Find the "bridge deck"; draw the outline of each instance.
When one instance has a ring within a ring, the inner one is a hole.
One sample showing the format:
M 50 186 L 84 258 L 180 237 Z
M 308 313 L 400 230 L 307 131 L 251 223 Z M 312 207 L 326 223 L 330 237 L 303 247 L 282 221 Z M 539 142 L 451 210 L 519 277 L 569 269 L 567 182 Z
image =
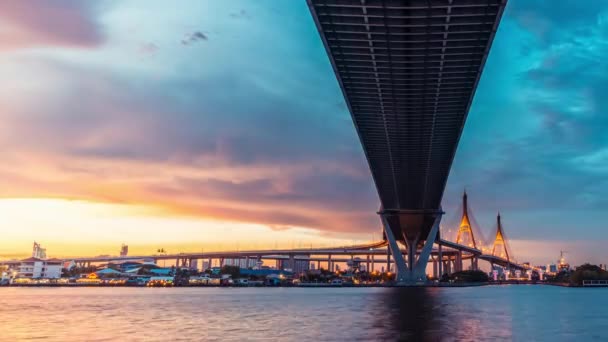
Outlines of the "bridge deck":
M 439 208 L 445 184 L 458 141 L 482 70 L 505 5 L 507 0 L 307 0 L 343 92 L 365 151 L 382 204 L 385 209 L 427 210 Z

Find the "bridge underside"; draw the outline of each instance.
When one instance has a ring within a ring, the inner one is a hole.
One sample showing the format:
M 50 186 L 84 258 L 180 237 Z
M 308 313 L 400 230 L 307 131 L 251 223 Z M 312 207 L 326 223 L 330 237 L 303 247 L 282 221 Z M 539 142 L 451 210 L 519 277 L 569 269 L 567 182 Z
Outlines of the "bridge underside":
M 402 242 L 411 250 L 424 247 L 426 240 L 435 240 L 432 230 L 441 215 L 440 204 L 450 168 L 473 96 L 505 5 L 507 0 L 308 0 L 308 4 L 344 95 L 367 158 L 383 209 L 378 213 L 382 216 L 387 238 Z

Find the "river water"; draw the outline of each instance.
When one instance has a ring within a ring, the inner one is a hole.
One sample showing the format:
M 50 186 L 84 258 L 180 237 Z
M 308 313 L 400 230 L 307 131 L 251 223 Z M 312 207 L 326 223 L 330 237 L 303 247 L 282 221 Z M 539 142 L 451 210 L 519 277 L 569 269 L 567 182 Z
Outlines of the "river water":
M 537 285 L 508 285 L 460 288 L 0 288 L 0 341 L 34 340 L 67 341 L 369 341 L 579 341 L 608 341 L 608 289 L 567 288 Z

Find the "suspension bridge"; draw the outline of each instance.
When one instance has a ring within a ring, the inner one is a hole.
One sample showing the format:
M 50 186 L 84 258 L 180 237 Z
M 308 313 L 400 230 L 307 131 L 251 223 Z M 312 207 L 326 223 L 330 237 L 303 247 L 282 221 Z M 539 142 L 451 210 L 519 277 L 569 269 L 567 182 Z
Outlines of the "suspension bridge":
M 232 264 L 243 265 L 251 265 L 250 260 L 265 263 L 276 260 L 278 268 L 294 270 L 297 262 L 311 264 L 316 263 L 316 269 L 323 268 L 334 271 L 335 265 L 355 260 L 366 265 L 366 270 L 370 271 L 380 268 L 387 271 L 396 271 L 388 241 L 383 240 L 358 245 L 317 248 L 251 250 L 235 250 L 193 253 L 158 254 L 123 256 L 107 256 L 67 258 L 63 262 L 74 262 L 77 266 L 86 267 L 93 264 L 117 262 L 149 260 L 153 262 L 168 261 L 179 267 L 192 267 L 199 264 L 198 260 L 206 261 L 210 265 L 224 266 L 229 260 Z M 436 245 L 431 251 L 428 261 L 432 266 L 427 267 L 425 273 L 436 279 L 442 275 L 465 270 L 479 270 L 479 259 L 488 262 L 492 265 L 498 265 L 510 271 L 522 271 L 533 270 L 529 265 L 517 263 L 512 253 L 499 214 L 497 218 L 497 225 L 493 232 L 493 239 L 487 243 L 483 237 L 482 230 L 474 219 L 468 203 L 468 197 L 465 191 L 462 200 L 462 210 L 457 225 L 441 227 L 441 231 L 447 238 L 437 238 Z M 0 265 L 17 265 L 21 262 L 16 261 L 0 261 Z M 400 248 L 399 251 L 404 258 L 409 254 L 406 248 Z M 456 232 L 455 238 L 451 238 L 452 232 Z

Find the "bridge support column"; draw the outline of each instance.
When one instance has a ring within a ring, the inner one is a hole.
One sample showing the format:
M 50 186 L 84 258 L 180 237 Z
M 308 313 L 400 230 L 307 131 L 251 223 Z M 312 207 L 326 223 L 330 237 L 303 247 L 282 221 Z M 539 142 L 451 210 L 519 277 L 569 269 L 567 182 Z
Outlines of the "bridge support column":
M 448 259 L 445 263 L 444 267 L 445 269 L 445 273 L 449 275 L 452 273 L 451 269 L 451 265 L 452 261 L 448 258 Z
M 371 256 L 371 270 L 374 271 L 375 269 L 375 256 L 373 253 Z
M 472 265 L 471 266 L 472 270 L 476 271 L 479 270 L 478 265 L 478 258 L 477 256 L 473 256 L 471 260 Z
M 444 270 L 443 264 L 444 266 L 443 257 L 442 246 L 440 243 L 438 246 L 438 263 L 439 279 L 443 276 Z
M 438 266 L 439 262 L 435 259 L 431 262 L 433 262 L 433 277 L 434 279 L 438 279 Z
M 289 254 L 289 267 L 290 267 L 292 272 L 295 273 L 295 257 L 292 253 L 290 256 Z
M 403 256 L 391 228 L 388 223 L 385 215 L 381 215 L 383 223 L 385 234 L 387 238 L 388 242 L 387 261 L 387 268 L 386 272 L 390 272 L 390 258 L 392 254 L 395 264 L 396 280 L 400 281 L 401 277 L 405 280 L 407 269 Z
M 385 272 L 390 272 L 391 264 L 391 248 L 392 247 L 388 246 L 387 251 L 387 257 L 386 268 Z
M 332 255 L 330 254 L 328 254 L 328 262 L 327 260 L 328 266 L 328 271 L 333 272 L 333 267 L 331 257 L 332 259 Z
M 456 256 L 456 263 L 455 268 L 457 272 L 459 272 L 463 270 L 462 253 L 462 251 L 458 251 L 457 255 Z
M 395 281 L 399 284 L 405 285 L 427 280 L 426 273 L 426 267 L 439 231 L 439 225 L 443 211 L 428 212 L 388 211 L 381 210 L 380 214 L 383 224 L 385 235 L 387 239 L 390 252 L 395 262 L 396 276 Z M 403 231 L 403 238 L 407 248 L 408 257 L 406 261 L 399 247 L 390 224 L 389 218 Z M 418 233 L 412 238 L 412 234 L 408 235 L 404 229 L 409 231 L 422 229 L 429 218 L 434 220 L 425 239 L 421 239 L 420 233 Z M 420 241 L 425 241 L 420 253 L 416 259 L 418 243 Z M 406 226 L 411 223 L 415 229 Z M 420 227 L 414 227 L 417 222 Z

